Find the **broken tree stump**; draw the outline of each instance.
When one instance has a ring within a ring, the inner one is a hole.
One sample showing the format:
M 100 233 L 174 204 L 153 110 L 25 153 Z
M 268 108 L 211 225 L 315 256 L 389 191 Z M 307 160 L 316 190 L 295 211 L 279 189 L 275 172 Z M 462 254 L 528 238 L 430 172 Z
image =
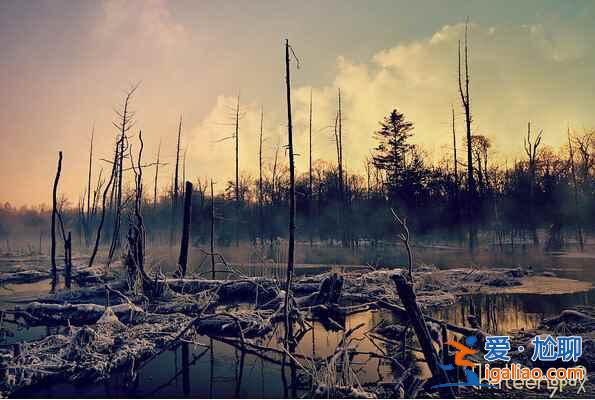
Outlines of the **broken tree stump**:
M 69 233 L 65 242 L 65 286 L 67 289 L 71 289 L 72 277 L 72 241 L 71 232 L 67 232 Z
M 51 229 L 50 228 L 51 238 L 51 247 L 50 251 L 51 265 L 52 287 L 52 293 L 56 289 L 58 277 L 57 275 L 56 254 L 56 219 L 58 215 L 58 204 L 57 194 L 59 181 L 61 173 L 62 163 L 62 152 L 59 150 L 59 154 L 57 170 L 53 185 L 52 204 Z
M 180 252 L 178 263 L 180 267 L 181 271 L 181 275 L 183 278 L 186 274 L 188 259 L 188 251 L 190 231 L 191 213 L 192 194 L 193 186 L 191 182 L 187 180 L 185 190 L 184 206 L 183 223 L 183 227 L 181 243 Z
M 438 356 L 433 345 L 429 330 L 422 313 L 417 303 L 412 284 L 404 274 L 394 274 L 391 277 L 395 283 L 398 294 L 404 306 L 407 311 L 409 320 L 416 334 L 426 361 L 433 377 L 441 383 L 448 383 L 449 381 L 445 371 L 441 368 Z M 455 397 L 451 387 L 440 388 L 442 397 Z

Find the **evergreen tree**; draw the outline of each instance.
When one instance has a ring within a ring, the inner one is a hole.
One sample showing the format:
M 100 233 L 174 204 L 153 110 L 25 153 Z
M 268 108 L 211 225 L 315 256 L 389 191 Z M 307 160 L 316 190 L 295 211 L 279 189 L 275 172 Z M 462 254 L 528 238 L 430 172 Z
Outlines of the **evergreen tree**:
M 380 143 L 374 150 L 373 157 L 373 162 L 376 167 L 386 173 L 391 198 L 395 199 L 402 173 L 406 166 L 406 154 L 413 146 L 406 141 L 411 137 L 415 125 L 411 122 L 406 120 L 404 114 L 394 109 L 380 124 L 380 129 L 374 134 Z

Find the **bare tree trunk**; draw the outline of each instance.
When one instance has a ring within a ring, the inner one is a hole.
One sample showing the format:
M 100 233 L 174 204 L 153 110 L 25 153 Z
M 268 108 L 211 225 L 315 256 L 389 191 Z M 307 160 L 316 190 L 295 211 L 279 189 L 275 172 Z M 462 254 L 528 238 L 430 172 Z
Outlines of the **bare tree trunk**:
M 476 185 L 473 173 L 472 144 L 472 139 L 471 124 L 472 120 L 470 106 L 469 84 L 470 80 L 469 76 L 468 53 L 468 20 L 465 29 L 465 43 L 464 47 L 465 69 L 465 85 L 463 89 L 461 73 L 461 67 L 460 40 L 459 43 L 459 51 L 458 58 L 459 62 L 458 69 L 458 77 L 459 89 L 461 100 L 465 113 L 466 132 L 467 142 L 467 200 L 469 224 L 469 247 L 472 252 L 475 249 L 477 237 L 475 222 L 475 217 Z
M 68 290 L 71 288 L 72 276 L 72 243 L 71 232 L 68 232 L 67 240 L 65 242 L 65 286 Z
M 416 301 L 416 297 L 413 288 L 412 284 L 404 275 L 396 274 L 391 277 L 396 284 L 397 292 L 406 310 L 411 324 L 415 332 L 421 347 L 425 359 L 432 374 L 440 383 L 447 384 L 449 381 L 445 371 L 440 366 L 440 362 L 432 341 L 429 330 L 425 322 L 424 317 Z M 454 394 L 451 387 L 445 387 L 440 389 L 441 397 L 453 398 Z
M 94 247 L 90 258 L 89 265 L 90 269 L 93 265 L 94 261 L 96 257 L 100 241 L 102 229 L 105 221 L 105 216 L 107 205 L 107 200 L 108 194 L 113 183 L 117 172 L 117 162 L 118 152 L 116 149 L 116 153 L 114 157 L 114 161 L 112 165 L 112 169 L 111 173 L 110 178 L 104 190 L 102 200 L 102 207 L 100 221 L 98 226 L 97 231 Z
M 89 156 L 88 180 L 87 191 L 87 210 L 85 226 L 84 232 L 85 236 L 85 242 L 86 246 L 89 246 L 89 233 L 91 221 L 91 185 L 92 169 L 93 147 L 94 136 L 95 124 L 93 124 L 91 138 Z
M 290 46 L 286 38 L 285 49 L 286 79 L 287 116 L 288 120 L 288 147 L 290 180 L 289 203 L 289 233 L 288 252 L 285 303 L 285 322 L 286 340 L 289 342 L 291 325 L 290 318 L 291 287 L 294 270 L 295 222 L 295 169 L 294 164 L 293 141 L 292 123 L 291 100 L 290 65 Z
M 176 162 L 174 176 L 174 204 L 173 202 L 174 209 L 177 205 L 177 201 L 179 196 L 179 171 L 180 149 L 181 142 L 182 120 L 182 115 L 180 115 L 179 126 L 177 138 L 176 157 Z
M 186 275 L 188 256 L 189 241 L 190 235 L 191 214 L 192 196 L 193 186 L 191 182 L 187 180 L 185 187 L 184 209 L 183 222 L 182 240 L 181 241 L 180 254 L 178 263 L 181 269 L 182 278 Z
M 309 223 L 310 229 L 309 227 L 310 245 L 312 248 L 313 244 L 313 234 L 312 229 L 313 207 L 314 207 L 313 200 L 313 186 L 312 163 L 312 101 L 312 90 L 310 91 L 309 114 L 309 175 L 309 180 L 308 187 L 309 185 L 308 196 L 308 208 L 310 220 Z
M 235 205 L 236 219 L 234 227 L 234 234 L 235 238 L 236 246 L 239 246 L 239 237 L 238 226 L 240 222 L 240 204 L 239 181 L 239 124 L 240 102 L 240 97 L 238 93 L 237 102 L 235 117 L 235 130 L 234 134 L 235 144 Z
M 215 204 L 213 184 L 213 180 L 211 178 L 211 220 L 210 241 L 210 245 L 211 267 L 211 278 L 215 280 L 215 265 L 214 242 L 215 220 Z
M 451 106 L 452 116 L 452 126 L 453 144 L 454 166 L 454 171 L 455 193 L 455 202 L 459 203 L 458 202 L 459 179 L 458 172 L 457 148 L 456 139 L 455 116 L 454 106 Z
M 573 182 L 573 189 L 575 208 L 575 215 L 577 227 L 577 235 L 579 243 L 580 252 L 584 251 L 584 241 L 582 229 L 580 222 L 579 213 L 578 190 L 578 186 L 576 176 L 576 172 L 574 160 L 574 150 L 572 144 L 570 132 L 570 127 L 568 130 L 569 159 L 571 167 L 571 174 Z
M 182 161 L 182 181 L 185 182 L 186 182 L 186 164 L 187 146 L 184 150 Z M 181 194 L 184 195 L 185 191 Z
M 259 233 L 261 245 L 264 245 L 264 226 L 263 203 L 263 120 L 264 116 L 263 112 L 263 108 L 261 107 L 260 131 L 259 134 L 259 170 L 258 193 L 259 221 Z
M 529 120 L 528 125 L 527 137 L 524 143 L 525 151 L 528 157 L 528 163 L 530 179 L 529 210 L 529 217 L 531 228 L 531 233 L 534 246 L 538 246 L 539 242 L 534 212 L 535 195 L 534 194 L 538 152 L 538 150 L 541 140 L 543 131 L 539 132 L 536 138 L 532 139 L 531 130 L 531 124 Z
M 56 288 L 58 280 L 56 260 L 56 230 L 57 206 L 57 193 L 59 181 L 61 173 L 62 163 L 62 151 L 59 151 L 58 165 L 53 187 L 52 204 L 51 232 L 51 263 L 52 285 L 52 290 L 53 292 Z
M 176 226 L 177 216 L 177 212 L 179 192 L 179 169 L 180 147 L 182 124 L 182 115 L 180 115 L 179 126 L 178 131 L 176 153 L 176 162 L 175 166 L 173 187 L 172 204 L 171 212 L 170 229 L 170 248 L 174 243 L 174 238 Z
M 338 154 L 339 184 L 340 200 L 343 204 L 344 198 L 344 185 L 343 162 L 343 157 L 342 134 L 342 119 L 341 96 L 341 91 L 339 88 L 338 93 L 338 148 L 339 152 Z
M 108 268 L 115 251 L 120 245 L 120 232 L 122 208 L 123 177 L 124 167 L 125 148 L 127 145 L 127 133 L 134 124 L 133 117 L 134 113 L 129 110 L 130 102 L 134 93 L 138 87 L 138 84 L 127 92 L 122 111 L 116 113 L 120 119 L 115 125 L 120 132 L 120 139 L 116 146 L 117 147 L 115 163 L 117 164 L 116 172 L 116 201 L 114 227 L 111 244 L 108 256 Z
M 155 209 L 157 208 L 158 196 L 158 178 L 160 159 L 160 155 L 161 141 L 160 139 L 157 154 L 156 162 L 155 166 L 156 166 L 155 172 L 154 183 L 154 195 L 153 208 Z

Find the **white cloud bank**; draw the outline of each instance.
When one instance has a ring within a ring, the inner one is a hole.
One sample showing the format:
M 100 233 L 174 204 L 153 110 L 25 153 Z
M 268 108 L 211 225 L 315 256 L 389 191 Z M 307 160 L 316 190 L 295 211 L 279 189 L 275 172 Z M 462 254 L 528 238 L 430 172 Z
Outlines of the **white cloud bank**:
M 491 137 L 497 157 L 511 159 L 521 155 L 522 139 L 528 120 L 544 131 L 544 141 L 553 147 L 564 143 L 567 124 L 580 128 L 595 125 L 595 75 L 595 57 L 588 34 L 589 26 L 576 20 L 570 30 L 554 20 L 550 25 L 500 26 L 494 27 L 471 24 L 469 32 L 472 112 L 474 132 Z M 306 172 L 308 102 L 311 88 L 314 100 L 314 157 L 334 161 L 335 157 L 329 131 L 321 131 L 333 121 L 336 110 L 337 89 L 341 88 L 343 104 L 345 156 L 348 170 L 361 170 L 364 159 L 375 144 L 373 136 L 379 121 L 395 107 L 415 123 L 414 140 L 437 159 L 451 149 L 450 104 L 455 104 L 459 145 L 463 145 L 463 119 L 457 91 L 457 46 L 464 33 L 464 24 L 445 26 L 427 39 L 402 44 L 377 52 L 368 63 L 356 64 L 342 57 L 337 58 L 336 77 L 332 84 L 322 87 L 296 87 L 293 92 L 298 163 L 298 173 Z M 212 176 L 220 180 L 233 176 L 233 148 L 231 144 L 213 142 L 232 131 L 228 126 L 222 133 L 220 122 L 230 122 L 227 106 L 234 103 L 234 97 L 221 96 L 208 117 L 192 130 L 191 161 L 202 176 Z M 241 169 L 252 173 L 256 172 L 259 114 L 259 105 L 245 101 L 247 111 L 240 128 L 240 157 Z M 284 104 L 280 101 L 277 110 L 265 110 L 265 132 L 269 143 L 286 143 Z M 269 145 L 267 157 L 271 160 L 272 152 Z

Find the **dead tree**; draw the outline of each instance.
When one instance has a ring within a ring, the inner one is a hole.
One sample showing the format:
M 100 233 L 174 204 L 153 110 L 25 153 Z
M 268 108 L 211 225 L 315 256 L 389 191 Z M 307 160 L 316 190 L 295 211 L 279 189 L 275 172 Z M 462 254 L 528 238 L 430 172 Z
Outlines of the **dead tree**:
M 454 168 L 454 193 L 453 193 L 455 209 L 455 216 L 457 224 L 459 221 L 459 186 L 460 188 L 459 181 L 458 169 L 457 150 L 456 136 L 455 119 L 455 115 L 454 106 L 451 105 L 452 123 L 453 148 Z
M 578 188 L 575 165 L 574 160 L 574 150 L 571 139 L 570 129 L 569 127 L 567 133 L 568 137 L 569 155 L 569 161 L 571 169 L 571 175 L 573 183 L 573 193 L 575 209 L 575 213 L 577 228 L 577 235 L 579 243 L 579 246 L 581 253 L 584 249 L 584 241 L 582 229 L 580 222 L 579 213 Z
M 214 248 L 215 214 L 215 208 L 214 187 L 213 180 L 211 179 L 210 187 L 211 189 L 211 218 L 210 241 L 210 246 L 211 268 L 211 278 L 215 280 L 215 255 Z
M 472 143 L 471 121 L 472 122 L 470 103 L 469 87 L 470 79 L 469 74 L 468 51 L 468 19 L 465 28 L 464 60 L 465 68 L 465 81 L 464 86 L 462 81 L 461 60 L 461 44 L 459 40 L 458 53 L 458 79 L 459 93 L 461 98 L 461 102 L 465 113 L 465 118 L 467 145 L 467 204 L 469 223 L 469 247 L 472 252 L 476 244 L 476 239 L 475 217 L 476 185 L 473 170 Z
M 532 139 L 531 134 L 531 124 L 529 120 L 528 125 L 527 137 L 524 141 L 524 149 L 528 157 L 529 181 L 530 188 L 529 199 L 529 219 L 531 226 L 531 230 L 534 246 L 538 246 L 539 244 L 534 213 L 535 185 L 536 172 L 538 156 L 538 149 L 541 142 L 543 130 L 539 132 L 536 138 Z
M 57 274 L 56 255 L 56 220 L 58 211 L 57 208 L 57 194 L 62 165 L 62 151 L 59 151 L 58 163 L 56 175 L 54 180 L 52 200 L 52 207 L 51 230 L 51 263 L 52 285 L 52 292 L 56 287 L 58 278 Z
M 155 209 L 157 208 L 158 194 L 158 174 L 159 172 L 160 156 L 161 140 L 160 138 L 157 154 L 155 166 L 154 188 L 154 193 L 153 208 Z
M 65 286 L 68 290 L 71 288 L 72 276 L 72 240 L 71 233 L 69 230 L 67 237 L 65 241 Z
M 140 145 L 138 154 L 137 167 L 134 166 L 132 150 L 130 154 L 131 163 L 135 177 L 135 207 L 134 205 L 135 228 L 137 237 L 136 244 L 136 260 L 138 267 L 141 271 L 144 271 L 145 245 L 145 241 L 146 237 L 142 212 L 143 186 L 142 177 L 143 179 L 142 164 L 142 156 L 144 145 L 142 137 L 142 131 L 139 131 L 139 141 Z
M 134 112 L 129 109 L 132 98 L 139 85 L 135 84 L 126 94 L 121 111 L 115 111 L 119 121 L 113 122 L 114 127 L 119 130 L 119 140 L 116 145 L 116 156 L 115 161 L 116 165 L 115 192 L 115 213 L 113 234 L 108 256 L 108 267 L 116 250 L 120 244 L 120 232 L 122 209 L 123 179 L 125 153 L 128 142 L 127 133 L 134 125 Z
M 105 219 L 107 204 L 108 193 L 109 193 L 116 176 L 117 170 L 118 147 L 116 143 L 116 149 L 114 157 L 114 161 L 112 164 L 112 168 L 109 181 L 108 182 L 104 189 L 102 199 L 101 215 L 97 229 L 97 232 L 94 247 L 92 251 L 89 263 L 89 268 L 92 267 L 98 251 L 99 244 L 101 239 L 101 235 Z
M 92 170 L 93 148 L 94 134 L 95 128 L 95 124 L 93 124 L 91 135 L 90 147 L 89 154 L 88 181 L 87 186 L 87 209 L 85 225 L 84 233 L 85 235 L 85 243 L 87 247 L 89 244 L 89 231 L 91 223 L 91 219 L 92 215 L 91 210 L 91 184 Z
M 400 230 L 399 237 L 406 249 L 408 256 L 408 266 L 409 280 L 413 283 L 412 267 L 413 269 L 413 256 L 410 245 L 410 235 L 409 230 L 406 223 L 406 218 L 400 218 L 391 207 L 391 212 L 393 216 L 395 221 L 398 225 Z
M 264 245 L 264 230 L 263 195 L 263 122 L 264 116 L 263 107 L 261 106 L 260 124 L 259 137 L 259 169 L 258 192 L 258 203 L 259 233 L 261 245 Z
M 184 212 L 183 210 L 183 226 L 181 243 L 180 252 L 178 263 L 180 269 L 181 275 L 183 278 L 186 274 L 188 259 L 188 253 L 190 232 L 191 216 L 192 196 L 193 186 L 191 182 L 187 181 L 185 185 Z
M 234 133 L 235 147 L 235 188 L 234 192 L 235 196 L 235 214 L 236 222 L 234 226 L 234 234 L 235 238 L 236 246 L 239 246 L 238 225 L 240 221 L 240 201 L 239 178 L 239 130 L 240 108 L 240 96 L 238 93 L 237 99 L 237 103 L 235 111 L 235 129 Z
M 342 90 L 338 89 L 338 101 L 337 124 L 336 134 L 337 136 L 337 146 L 338 168 L 338 175 L 339 189 L 340 201 L 343 202 L 344 192 L 344 184 L 343 161 L 343 157 L 342 134 L 342 119 L 341 96 L 341 91 Z
M 182 115 L 180 115 L 178 130 L 176 152 L 176 158 L 174 176 L 173 184 L 172 205 L 171 209 L 170 230 L 170 246 L 173 246 L 174 240 L 174 234 L 176 227 L 177 216 L 177 212 L 179 193 L 179 170 L 180 148 L 181 139 L 182 123 Z
M 292 122 L 291 99 L 290 62 L 290 49 L 299 66 L 299 62 L 286 38 L 285 45 L 286 89 L 287 110 L 288 130 L 288 149 L 290 181 L 289 200 L 289 236 L 288 243 L 287 266 L 286 288 L 284 309 L 285 319 L 285 325 L 286 341 L 289 341 L 291 336 L 290 331 L 291 327 L 290 316 L 291 287 L 294 270 L 295 223 L 295 214 L 296 210 L 295 199 L 295 172 L 293 146 L 293 133 Z
M 186 147 L 184 150 L 183 156 L 182 159 L 182 182 L 186 182 L 186 160 L 187 152 L 188 148 Z M 182 192 L 182 194 L 183 196 L 185 192 Z
M 312 163 L 313 162 L 312 155 L 312 101 L 312 90 L 310 91 L 309 114 L 309 186 L 309 192 L 311 198 L 313 191 L 313 186 Z
M 310 90 L 309 115 L 309 165 L 308 180 L 308 209 L 310 220 L 311 221 L 313 217 L 313 185 L 312 164 L 313 160 L 312 159 L 312 105 L 312 90 Z M 310 226 L 309 230 L 310 242 L 310 246 L 314 245 L 313 244 L 312 229 Z
M 454 168 L 455 195 L 456 196 L 458 192 L 459 184 L 458 168 L 457 153 L 456 135 L 455 120 L 455 115 L 454 106 L 451 105 L 452 121 L 452 126 L 453 146 Z
M 180 149 L 181 142 L 182 120 L 182 114 L 180 116 L 177 139 L 176 154 L 176 160 L 174 176 L 174 180 L 173 197 L 174 195 L 173 205 L 174 209 L 177 205 L 177 201 L 179 196 L 179 171 Z
M 421 347 L 425 359 L 433 377 L 443 384 L 447 384 L 449 381 L 445 371 L 440 366 L 440 361 L 432 342 L 429 329 L 425 322 L 424 317 L 416 301 L 416 296 L 413 289 L 413 284 L 404 275 L 396 274 L 391 277 L 395 283 L 398 294 L 407 312 L 408 318 L 415 332 Z M 454 398 L 454 394 L 451 387 L 440 388 L 442 397 Z

